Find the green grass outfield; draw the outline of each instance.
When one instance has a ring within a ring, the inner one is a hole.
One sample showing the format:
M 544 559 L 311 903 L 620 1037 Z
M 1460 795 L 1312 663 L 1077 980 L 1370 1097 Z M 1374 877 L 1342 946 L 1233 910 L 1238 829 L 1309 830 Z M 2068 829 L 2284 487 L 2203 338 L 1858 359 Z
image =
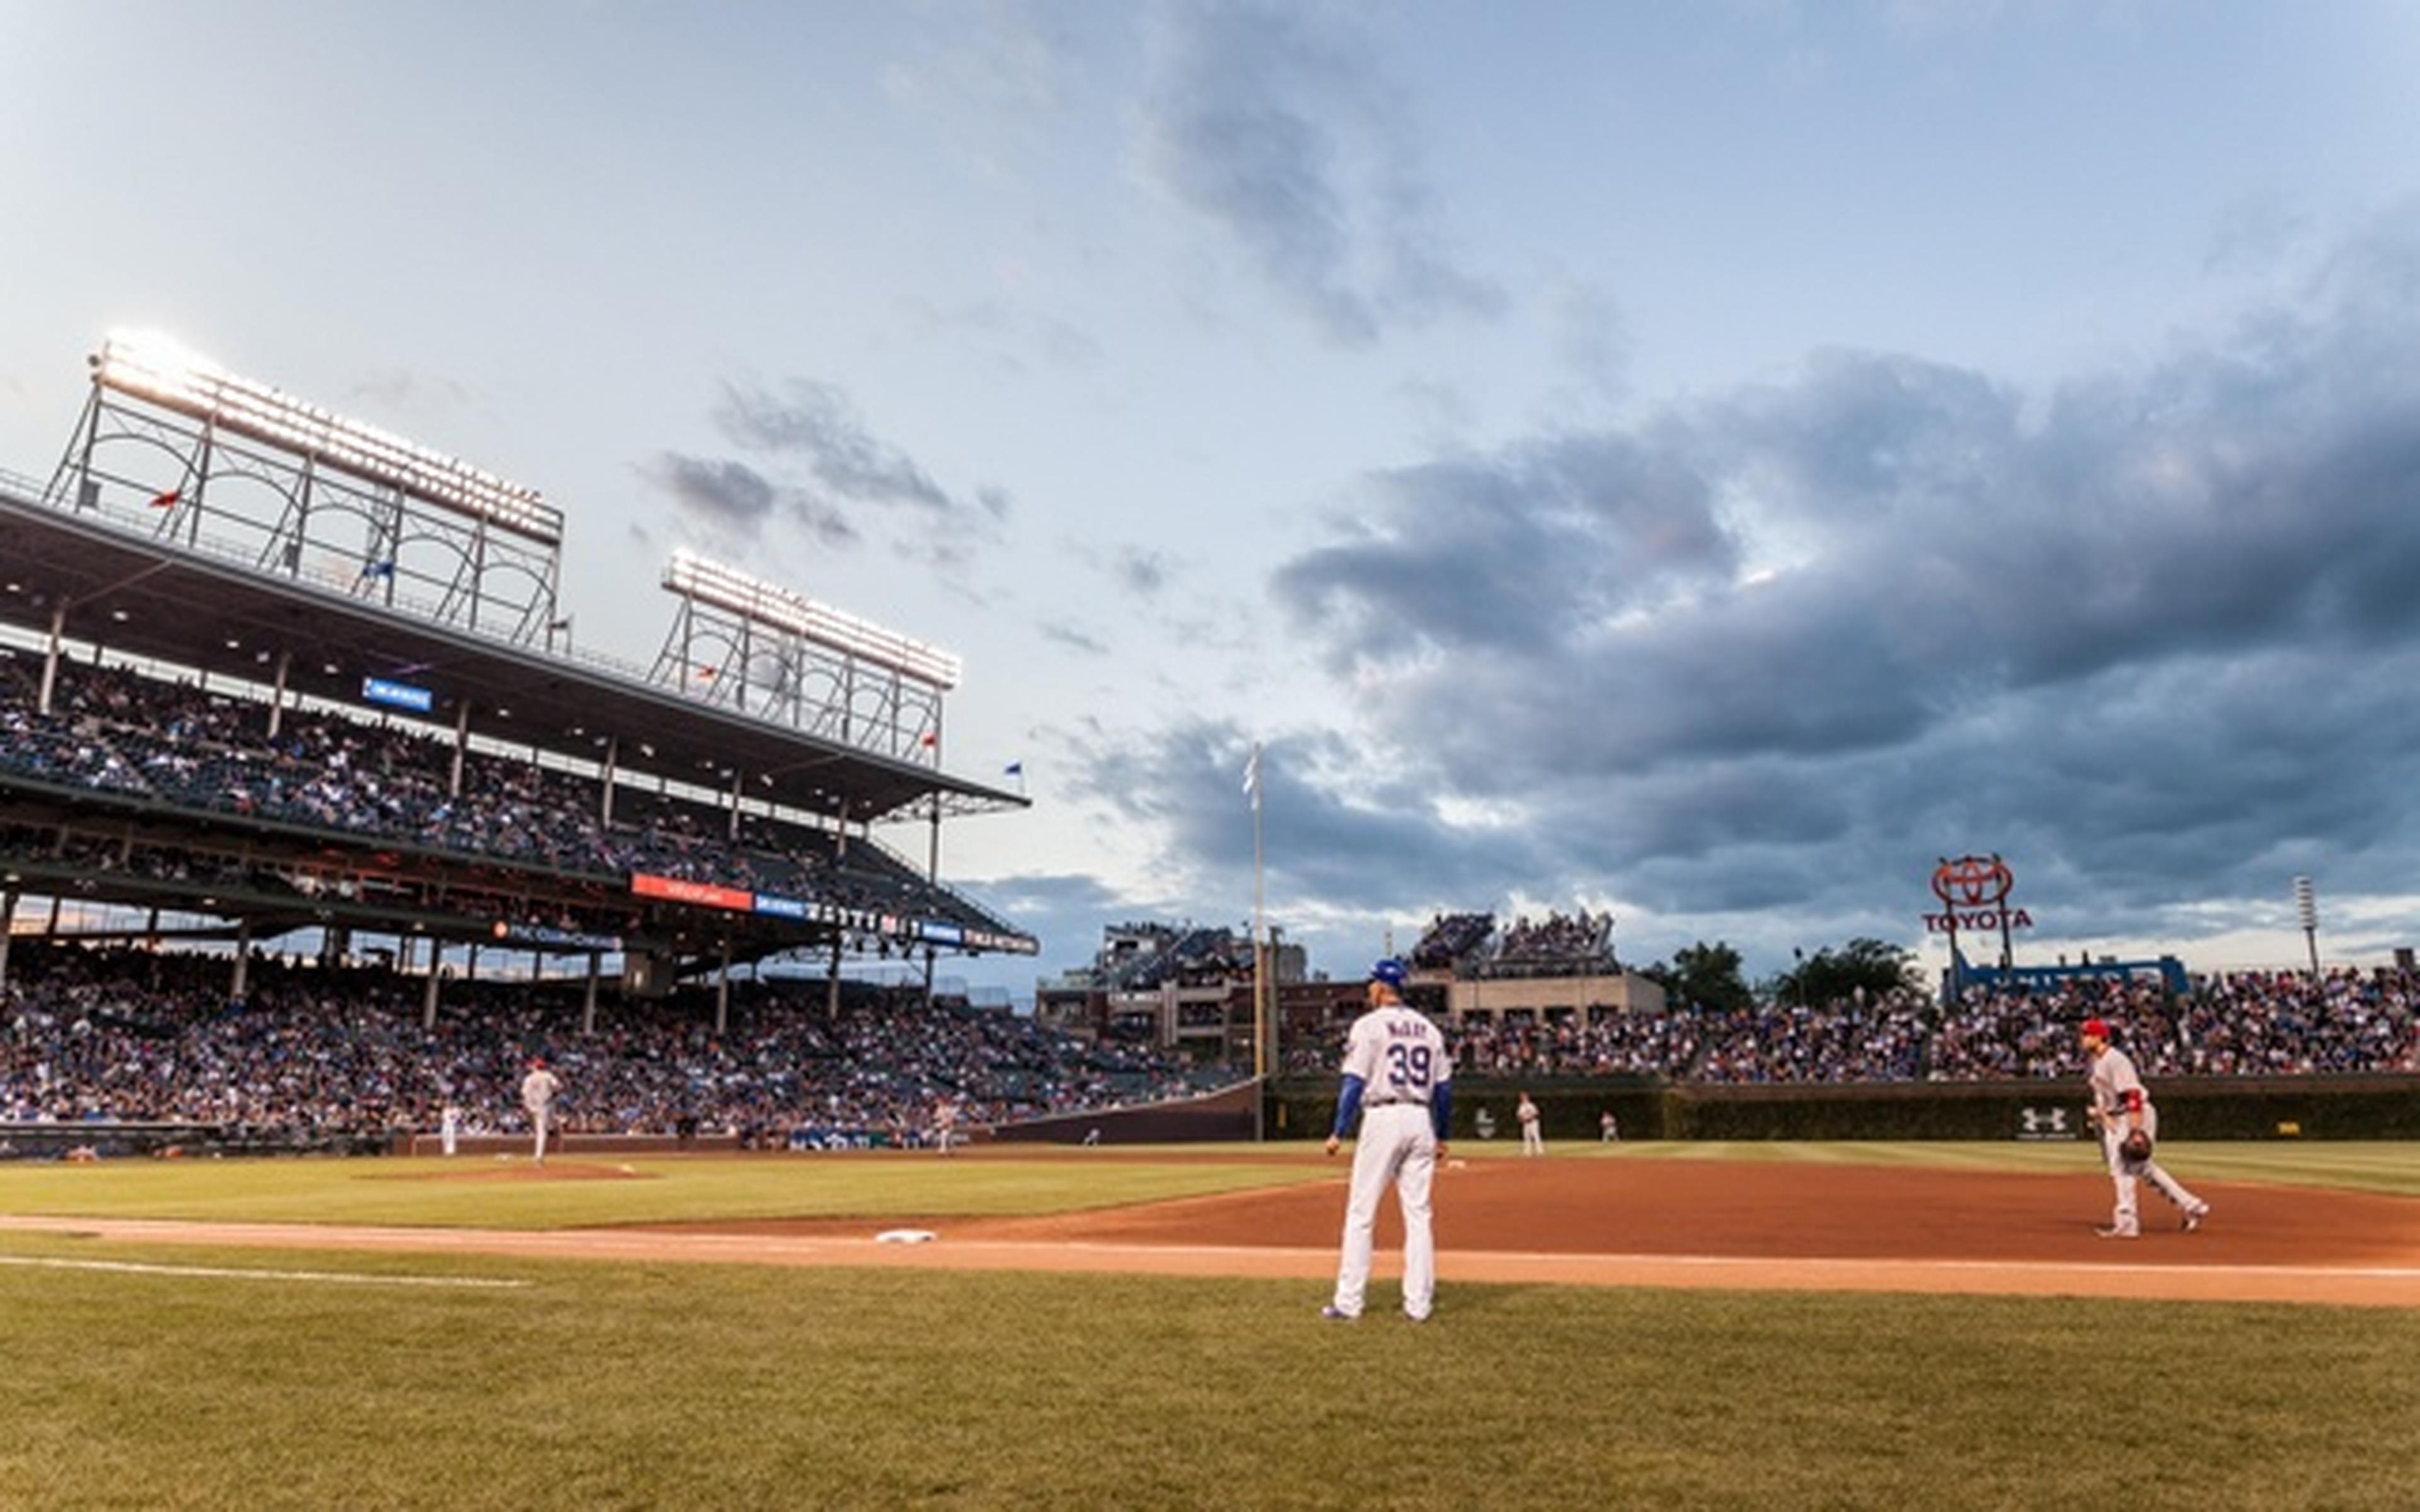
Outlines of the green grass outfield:
M 1386 1286 L 1360 1324 L 1320 1322 L 1320 1283 L 606 1263 L 167 1247 L 0 1233 L 0 1359 L 7 1360 L 0 1507 L 2412 1507 L 2420 1479 L 2420 1313 L 2368 1308 L 1922 1296 L 1848 1296 L 1453 1285 L 1426 1327 L 1387 1317 Z M 0 1167 L 0 1211 L 445 1223 L 604 1221 L 553 1206 L 558 1196 L 622 1207 L 737 1202 L 729 1213 L 1030 1211 L 1339 1172 L 1327 1163 L 1229 1151 L 1156 1163 L 806 1157 L 794 1161 L 632 1161 L 658 1181 L 462 1183 L 391 1180 L 428 1162 L 129 1163 L 119 1167 Z M 2219 1180 L 2310 1180 L 2420 1196 L 2420 1146 L 2177 1146 L 2178 1168 Z M 1570 1156 L 1916 1161 L 2061 1170 L 2091 1168 L 2077 1146 L 1665 1146 L 1569 1147 Z

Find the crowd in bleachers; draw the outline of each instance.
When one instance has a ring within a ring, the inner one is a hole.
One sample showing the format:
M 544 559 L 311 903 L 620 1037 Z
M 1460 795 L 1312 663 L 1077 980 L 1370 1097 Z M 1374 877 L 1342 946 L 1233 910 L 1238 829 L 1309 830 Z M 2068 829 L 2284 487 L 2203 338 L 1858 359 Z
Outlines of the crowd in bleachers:
M 1483 946 L 1495 932 L 1496 920 L 1492 913 L 1462 913 L 1435 915 L 1406 961 L 1416 970 L 1448 969 L 1456 966 Z
M 1931 1059 L 1931 1073 L 1944 1080 L 2080 1074 L 2083 1062 L 2075 1042 L 2074 1025 L 2097 1014 L 2124 1028 L 2123 1045 L 2144 1073 L 2154 1075 L 2281 1075 L 2420 1070 L 2414 1021 L 2420 1020 L 2420 977 L 2394 970 L 2368 972 L 2341 969 L 2316 977 L 2291 971 L 2223 973 L 2171 1001 L 2153 984 L 2109 981 L 2076 984 L 2055 995 L 2014 995 L 1971 990 L 1941 1026 Z
M 1613 916 L 1582 910 L 1570 915 L 1552 909 L 1543 918 L 1518 917 L 1499 930 L 1493 913 L 1440 913 L 1434 916 L 1405 959 L 1415 971 L 1450 970 L 1491 978 L 1557 976 L 1620 969 L 1611 946 Z
M 174 1120 L 323 1134 L 435 1129 L 444 1104 L 457 1103 L 473 1128 L 509 1133 L 523 1126 L 516 1088 L 532 1056 L 545 1055 L 565 1084 L 557 1110 L 571 1132 L 675 1134 L 687 1124 L 773 1144 L 803 1127 L 911 1137 L 928 1130 L 940 1102 L 953 1103 L 962 1126 L 1115 1106 L 1206 1089 L 1221 1073 L 1184 1068 L 1144 1047 L 1087 1042 L 1003 1011 L 924 1005 L 920 992 L 851 983 L 837 1017 L 828 1016 L 824 983 L 735 982 L 721 1034 L 707 994 L 652 1003 L 600 1002 L 593 1033 L 582 1033 L 582 986 L 455 982 L 447 987 L 434 1027 L 423 1027 L 423 980 L 377 968 L 334 968 L 256 956 L 242 1003 L 228 1001 L 228 958 L 16 942 L 0 993 L 0 1120 Z
M 337 968 L 256 954 L 243 1002 L 229 1002 L 227 957 L 15 941 L 0 991 L 0 1121 L 171 1120 L 297 1134 L 376 1134 L 434 1128 L 445 1103 L 460 1106 L 473 1131 L 516 1132 L 523 1121 L 514 1088 L 532 1056 L 546 1055 L 566 1083 L 559 1109 L 570 1131 L 665 1134 L 690 1127 L 778 1144 L 799 1130 L 847 1130 L 913 1140 L 948 1101 L 970 1126 L 1127 1104 L 1203 1090 L 1241 1072 L 1183 1065 L 1145 1045 L 1087 1041 L 1004 1011 L 923 1004 L 920 992 L 851 982 L 834 1016 L 820 981 L 736 981 L 719 1034 L 710 995 L 694 992 L 661 1003 L 599 1002 L 592 1033 L 584 1030 L 582 985 L 453 981 L 431 1026 L 424 1026 L 423 980 L 379 967 Z M 2151 984 L 2080 980 L 2046 993 L 1970 992 L 1949 1006 L 1909 991 L 1812 1007 L 1762 1000 L 1732 1013 L 1675 1009 L 1576 1019 L 1474 1021 L 1451 1031 L 1458 1073 L 1510 1079 L 1604 1076 L 1725 1083 L 1825 1083 L 2081 1078 L 2086 1068 L 2075 1027 L 2087 1016 L 2107 1017 L 2147 1076 L 2420 1072 L 2420 977 L 2344 969 L 2315 979 L 2292 972 L 2224 975 L 2172 999 Z M 1333 1070 L 1337 1044 L 1290 1046 L 1290 1070 Z
M 1101 986 L 1120 991 L 1155 991 L 1169 980 L 1187 980 L 1206 975 L 1221 979 L 1252 971 L 1252 948 L 1249 936 L 1227 927 L 1128 925 L 1122 931 L 1130 947 L 1100 973 Z
M 1585 1024 L 1574 1016 L 1476 1018 L 1449 1031 L 1458 1073 L 1505 1077 L 1631 1075 L 1684 1083 L 1831 1083 L 2080 1078 L 2086 1069 L 2076 1028 L 2086 1017 L 2106 1017 L 2143 1073 L 2151 1076 L 2298 1075 L 2420 1072 L 2420 977 L 2393 970 L 2345 970 L 2315 978 L 2291 972 L 2229 974 L 2205 980 L 2171 1000 L 2157 984 L 2079 978 L 2052 991 L 2002 993 L 1974 987 L 1949 1005 L 1910 989 L 1807 1006 L 1766 998 L 1729 1012 L 1671 1006 L 1656 1011 L 1601 1012 Z M 1288 1047 L 1287 1068 L 1304 1073 L 1332 1069 L 1342 1047 L 1341 1027 L 1326 1042 Z
M 1501 933 L 1495 959 L 1502 964 L 1559 963 L 1600 957 L 1606 953 L 1613 920 L 1610 915 L 1595 916 L 1584 910 L 1574 916 L 1552 911 L 1543 918 L 1518 918 Z
M 568 872 L 616 877 L 639 872 L 776 893 L 856 909 L 946 918 L 983 929 L 1005 928 L 960 895 L 930 884 L 898 857 L 861 838 L 844 847 L 832 830 L 745 811 L 734 836 L 729 811 L 622 780 L 607 820 L 601 779 L 475 748 L 465 752 L 458 788 L 451 740 L 416 725 L 378 723 L 302 707 L 286 708 L 271 737 L 268 703 L 192 684 L 151 678 L 129 669 L 60 661 L 50 714 L 39 713 L 39 668 L 30 657 L 0 652 L 0 770 L 48 782 L 152 798 L 181 808 L 236 813 Z

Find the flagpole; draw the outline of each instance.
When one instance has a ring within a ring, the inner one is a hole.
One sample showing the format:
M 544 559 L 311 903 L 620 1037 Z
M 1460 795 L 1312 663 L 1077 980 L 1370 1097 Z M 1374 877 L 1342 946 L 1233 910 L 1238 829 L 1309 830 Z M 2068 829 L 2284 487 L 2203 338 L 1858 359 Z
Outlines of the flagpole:
M 1271 1072 L 1270 1018 L 1267 1009 L 1265 980 L 1267 952 L 1264 918 L 1264 857 L 1263 827 L 1261 746 L 1254 742 L 1249 769 L 1253 821 L 1254 860 L 1253 972 L 1253 1005 L 1256 1094 L 1254 1103 L 1256 1141 L 1265 1141 L 1265 1103 Z

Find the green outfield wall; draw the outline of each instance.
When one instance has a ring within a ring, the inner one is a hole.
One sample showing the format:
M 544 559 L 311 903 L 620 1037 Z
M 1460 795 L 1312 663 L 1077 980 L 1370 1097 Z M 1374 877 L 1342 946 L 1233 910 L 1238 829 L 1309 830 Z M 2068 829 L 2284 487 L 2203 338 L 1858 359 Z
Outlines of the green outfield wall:
M 2036 1140 L 2086 1137 L 2083 1081 L 1755 1086 L 1679 1085 L 1635 1079 L 1509 1080 L 1468 1078 L 1454 1083 L 1452 1138 L 1518 1141 L 1513 1108 L 1524 1088 L 1540 1106 L 1545 1138 L 1555 1142 L 1599 1141 L 1603 1114 L 1612 1112 L 1621 1139 L 1873 1139 Z M 2165 1139 L 2369 1139 L 2420 1137 L 2420 1076 L 2152 1079 L 2149 1083 Z M 1274 1085 L 1265 1120 L 1272 1138 L 1325 1136 L 1336 1108 L 1335 1081 L 1295 1078 Z

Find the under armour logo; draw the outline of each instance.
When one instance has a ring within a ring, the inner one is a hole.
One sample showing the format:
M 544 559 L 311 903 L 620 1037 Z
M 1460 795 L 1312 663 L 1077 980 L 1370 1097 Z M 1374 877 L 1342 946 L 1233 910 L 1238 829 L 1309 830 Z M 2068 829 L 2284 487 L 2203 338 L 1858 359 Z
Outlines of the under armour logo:
M 2022 1111 L 2022 1132 L 2027 1135 L 2046 1134 L 2065 1134 L 2069 1133 L 2068 1111 L 2065 1107 L 2040 1108 L 2026 1106 Z

